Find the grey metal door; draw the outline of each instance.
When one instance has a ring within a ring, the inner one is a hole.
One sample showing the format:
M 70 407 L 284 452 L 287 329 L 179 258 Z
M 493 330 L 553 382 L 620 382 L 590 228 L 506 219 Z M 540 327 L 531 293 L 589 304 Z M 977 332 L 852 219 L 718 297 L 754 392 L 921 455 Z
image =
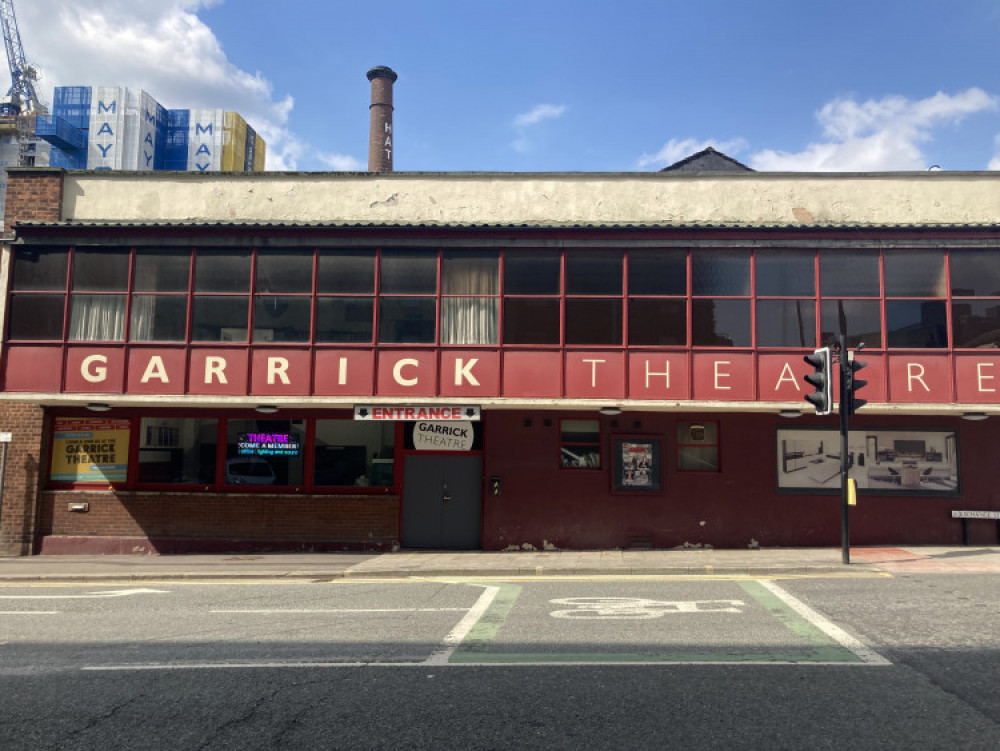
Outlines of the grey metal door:
M 480 538 L 482 495 L 482 457 L 478 455 L 449 456 L 409 454 L 404 459 L 404 481 L 402 507 L 402 545 L 409 548 L 478 549 L 481 543 Z

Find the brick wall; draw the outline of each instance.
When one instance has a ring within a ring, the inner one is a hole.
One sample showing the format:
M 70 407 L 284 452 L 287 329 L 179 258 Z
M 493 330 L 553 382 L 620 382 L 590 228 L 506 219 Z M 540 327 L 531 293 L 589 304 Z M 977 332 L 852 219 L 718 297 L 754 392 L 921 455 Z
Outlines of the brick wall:
M 0 555 L 25 555 L 30 553 L 38 524 L 38 495 L 44 473 L 43 440 L 45 433 L 45 414 L 41 406 L 14 402 L 0 402 L 0 431 L 12 433 L 12 439 L 7 445 L 3 490 L 0 500 Z
M 30 554 L 37 530 L 38 493 L 44 473 L 41 469 L 43 464 L 44 411 L 40 406 L 11 402 L 0 402 L 0 431 L 14 433 L 8 448 L 2 497 L 0 501 L 0 555 L 23 555 Z M 4 233 L 9 232 L 18 221 L 57 221 L 61 219 L 64 170 L 48 168 L 11 168 L 8 172 L 5 204 Z
M 272 495 L 44 490 L 41 494 L 39 529 L 39 550 L 46 553 L 189 552 L 222 552 L 256 550 L 387 550 L 399 544 L 399 496 Z M 89 504 L 86 512 L 68 510 L 71 504 Z
M 4 232 L 9 232 L 18 221 L 45 221 L 53 222 L 61 220 L 64 170 L 52 168 L 15 168 L 9 167 L 4 222 Z

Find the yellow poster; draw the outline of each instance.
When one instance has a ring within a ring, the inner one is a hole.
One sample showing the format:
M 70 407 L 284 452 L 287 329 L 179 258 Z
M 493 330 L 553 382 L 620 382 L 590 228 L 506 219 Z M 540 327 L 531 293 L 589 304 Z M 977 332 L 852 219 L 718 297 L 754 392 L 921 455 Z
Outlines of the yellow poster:
M 93 482 L 124 482 L 127 478 L 129 435 L 129 419 L 57 418 L 55 422 L 50 477 L 51 481 L 80 483 Z

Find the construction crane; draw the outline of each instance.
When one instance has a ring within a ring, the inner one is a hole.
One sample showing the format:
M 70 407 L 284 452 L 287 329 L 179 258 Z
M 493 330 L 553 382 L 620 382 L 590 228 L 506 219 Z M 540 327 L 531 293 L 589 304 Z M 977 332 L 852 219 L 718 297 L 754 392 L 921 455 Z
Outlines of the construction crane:
M 18 27 L 12 0 L 0 0 L 0 19 L 11 78 L 11 86 L 7 94 L 11 104 L 23 113 L 45 114 L 46 110 L 39 100 L 35 86 L 38 76 L 38 71 L 27 63 Z
M 12 0 L 0 0 L 0 20 L 11 77 L 11 86 L 6 97 L 0 99 L 0 162 L 24 167 L 36 165 L 37 140 L 34 136 L 36 115 L 46 115 L 47 109 L 39 100 L 35 83 L 38 79 L 38 71 L 27 63 L 17 23 Z M 16 148 L 15 153 L 9 155 L 4 142 Z

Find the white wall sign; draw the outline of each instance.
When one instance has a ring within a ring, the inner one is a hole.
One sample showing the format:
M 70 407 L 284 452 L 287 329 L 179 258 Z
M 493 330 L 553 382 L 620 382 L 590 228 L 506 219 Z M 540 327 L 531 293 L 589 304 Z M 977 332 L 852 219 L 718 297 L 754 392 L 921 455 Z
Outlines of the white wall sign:
M 413 446 L 417 450 L 458 451 L 468 451 L 472 449 L 474 440 L 474 433 L 472 421 L 464 421 L 444 423 L 440 422 L 419 421 L 414 424 L 413 433 Z
M 471 405 L 453 406 L 386 406 L 356 405 L 354 409 L 354 420 L 372 420 L 377 421 L 394 420 L 410 421 L 414 420 L 429 421 L 480 421 L 480 407 Z

